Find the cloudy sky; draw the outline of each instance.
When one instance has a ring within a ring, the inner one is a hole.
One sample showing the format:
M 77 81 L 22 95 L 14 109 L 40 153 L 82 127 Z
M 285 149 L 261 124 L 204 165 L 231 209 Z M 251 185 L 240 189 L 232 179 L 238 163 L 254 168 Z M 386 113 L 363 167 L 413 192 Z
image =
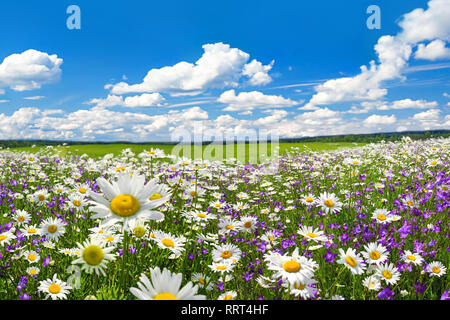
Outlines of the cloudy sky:
M 3 1 L 0 13 L 0 139 L 58 139 L 111 141 L 118 140 L 141 141 L 170 141 L 195 131 L 207 140 L 229 136 L 239 137 L 252 132 L 266 132 L 285 137 L 316 136 L 320 135 L 442 129 L 450 129 L 450 0 L 368 1 L 364 0 L 334 1 L 234 1 L 130 1 L 105 1 Z M 380 10 L 380 29 L 368 28 L 367 21 L 374 12 L 366 12 L 369 5 L 377 5 Z M 74 3 L 80 8 L 80 29 L 69 29 L 66 21 L 75 22 L 73 12 L 66 9 Z

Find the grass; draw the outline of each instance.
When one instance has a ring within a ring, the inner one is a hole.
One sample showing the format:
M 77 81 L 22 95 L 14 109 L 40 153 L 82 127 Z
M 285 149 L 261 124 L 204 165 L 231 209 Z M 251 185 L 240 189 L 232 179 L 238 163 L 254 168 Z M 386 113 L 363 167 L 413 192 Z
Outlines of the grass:
M 175 145 L 159 144 L 145 144 L 141 145 L 131 144 L 91 144 L 87 145 L 81 145 L 59 146 L 53 149 L 62 156 L 73 154 L 74 155 L 81 155 L 86 154 L 93 158 L 100 158 L 108 154 L 119 155 L 123 149 L 130 148 L 137 156 L 140 152 L 154 148 L 162 149 L 166 154 L 171 154 Z M 272 155 L 271 144 L 246 144 L 238 143 L 229 149 L 224 145 L 222 148 L 222 153 L 225 158 L 235 157 L 234 158 L 249 160 L 260 159 L 255 155 L 265 154 Z M 365 143 L 349 143 L 345 142 L 333 143 L 311 142 L 299 143 L 287 143 L 281 142 L 279 145 L 279 154 L 283 155 L 292 148 L 298 148 L 300 152 L 314 151 L 312 152 L 325 151 L 331 151 L 339 149 L 355 147 L 365 145 Z M 211 150 L 213 146 L 202 146 L 201 152 L 193 146 L 182 148 L 176 154 L 180 156 L 186 156 L 192 159 L 199 158 L 198 154 L 204 155 L 202 157 L 209 160 L 224 159 L 219 155 L 220 149 L 216 145 L 216 151 Z M 35 153 L 46 147 L 21 147 L 19 148 L 11 148 L 10 151 Z

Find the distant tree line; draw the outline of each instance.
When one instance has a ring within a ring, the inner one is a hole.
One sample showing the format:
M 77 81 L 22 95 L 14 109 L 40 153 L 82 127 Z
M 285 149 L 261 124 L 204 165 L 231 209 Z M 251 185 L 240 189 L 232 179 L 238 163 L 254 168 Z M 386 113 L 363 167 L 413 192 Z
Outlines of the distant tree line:
M 442 137 L 450 137 L 450 130 L 432 130 L 430 131 L 414 131 L 398 132 L 384 133 L 362 134 L 337 135 L 331 136 L 306 137 L 296 138 L 284 138 L 279 140 L 279 142 L 293 143 L 310 142 L 339 143 L 337 142 L 374 143 L 384 141 L 398 141 L 404 136 L 408 136 L 414 140 L 419 140 Z M 102 141 L 73 141 L 51 140 L 0 140 L 0 147 L 5 148 L 30 147 L 34 146 L 38 147 L 47 146 L 72 145 L 103 144 L 130 144 L 141 145 L 145 144 L 168 145 L 174 145 L 178 142 L 139 142 L 117 141 L 110 141 L 106 142 Z M 203 142 L 205 145 L 212 142 Z M 249 141 L 245 141 L 245 143 L 249 143 Z

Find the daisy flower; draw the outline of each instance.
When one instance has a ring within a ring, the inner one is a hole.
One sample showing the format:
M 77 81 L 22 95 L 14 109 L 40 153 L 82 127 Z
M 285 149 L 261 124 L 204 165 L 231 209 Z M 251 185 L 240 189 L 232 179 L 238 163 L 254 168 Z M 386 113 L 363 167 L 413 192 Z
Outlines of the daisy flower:
M 219 262 L 214 262 L 211 264 L 209 266 L 210 269 L 218 273 L 224 274 L 225 273 L 230 272 L 234 267 L 236 265 L 230 262 L 221 260 L 223 261 Z
M 11 231 L 7 231 L 7 232 L 0 233 L 0 245 L 3 246 L 8 246 L 12 240 L 16 239 L 16 236 Z
M 313 227 L 309 226 L 303 226 L 296 232 L 306 238 L 307 241 L 314 240 L 318 242 L 324 241 L 322 242 L 324 242 L 328 240 L 329 239 L 325 236 L 323 231 L 321 231 L 317 228 L 313 229 Z
M 81 194 L 77 193 L 73 193 L 69 195 L 68 200 L 68 206 L 76 211 L 81 211 L 87 205 L 87 201 L 85 200 L 85 196 Z
M 66 283 L 58 279 L 56 274 L 55 273 L 53 277 L 54 278 L 41 281 L 39 285 L 38 290 L 46 294 L 46 299 L 51 298 L 53 299 L 51 300 L 63 299 L 67 299 L 67 295 L 73 287 L 70 286 Z
M 304 299 L 308 299 L 314 296 L 314 288 L 311 286 L 317 283 L 317 281 L 311 278 L 308 278 L 303 281 L 304 282 L 296 281 L 291 284 L 287 283 L 283 283 L 282 286 L 285 287 L 289 287 L 290 289 L 290 294 L 291 294 L 297 297 L 299 296 Z
M 251 232 L 256 229 L 256 226 L 257 218 L 252 216 L 244 216 L 240 218 L 241 225 L 241 229 L 247 232 Z
M 159 220 L 165 218 L 161 212 L 150 210 L 160 206 L 167 200 L 163 198 L 153 200 L 148 200 L 155 192 L 155 188 L 159 190 L 159 187 L 155 186 L 155 179 L 145 184 L 145 176 L 137 175 L 119 174 L 118 180 L 112 183 L 103 178 L 97 178 L 97 183 L 103 192 L 103 196 L 93 192 L 89 193 L 94 201 L 89 202 L 94 206 L 89 209 L 97 213 L 90 218 L 95 219 L 99 218 L 102 219 L 102 224 L 107 225 L 122 223 L 126 230 L 129 230 L 128 224 L 130 221 L 143 219 L 146 220 Z
M 388 259 L 388 255 L 387 250 L 384 246 L 375 242 L 371 242 L 371 243 L 365 245 L 364 247 L 365 251 L 361 252 L 362 255 L 366 260 L 369 264 L 378 264 L 383 263 Z
M 359 253 L 357 255 L 356 250 L 355 250 L 351 248 L 348 248 L 346 252 L 342 249 L 340 247 L 339 251 L 340 255 L 340 259 L 336 262 L 344 265 L 353 273 L 351 274 L 362 274 L 364 271 L 366 267 L 364 262 L 362 258 Z
M 47 218 L 47 219 L 41 222 L 39 229 L 39 233 L 44 236 L 45 236 L 46 240 L 56 240 L 60 237 L 65 233 L 65 229 L 64 224 L 60 219 L 56 218 Z
M 29 250 L 22 252 L 22 256 L 30 263 L 35 263 L 39 262 L 40 258 L 40 255 L 35 251 Z
M 29 267 L 26 269 L 26 273 L 32 276 L 36 276 L 35 275 L 39 274 L 40 270 L 38 267 Z
M 39 228 L 35 225 L 28 225 L 30 226 L 26 226 L 20 229 L 20 232 L 26 237 L 30 237 L 38 235 L 40 235 L 40 233 Z
M 231 244 L 220 244 L 222 245 L 218 245 L 213 249 L 212 254 L 213 260 L 216 262 L 221 262 L 225 261 L 234 263 L 240 260 L 242 251 L 235 245 Z
M 218 300 L 234 300 L 236 298 L 237 294 L 237 292 L 235 291 L 228 291 L 222 294 L 218 297 Z
M 104 269 L 106 269 L 106 264 L 111 261 L 115 259 L 115 254 L 110 253 L 116 248 L 112 246 L 110 247 L 105 247 L 104 242 L 103 242 L 96 238 L 92 238 L 85 241 L 83 244 L 77 243 L 78 248 L 81 250 L 81 256 L 77 259 L 71 262 L 74 264 L 82 264 L 82 270 L 86 270 L 87 273 L 92 274 L 94 271 L 98 276 L 100 273 L 104 276 L 106 275 Z
M 143 272 L 141 275 L 138 284 L 137 283 L 138 288 L 133 287 L 129 289 L 131 293 L 140 300 L 204 300 L 207 298 L 203 295 L 197 295 L 198 287 L 197 285 L 193 285 L 190 281 L 181 289 L 182 277 L 182 273 L 175 274 L 166 269 L 161 270 L 157 267 L 150 270 L 150 280 Z
M 303 204 L 309 206 L 315 205 L 317 202 L 317 200 L 314 195 L 306 195 L 302 197 L 300 201 Z
M 364 286 L 370 290 L 377 291 L 380 289 L 381 289 L 381 283 L 378 277 L 372 275 L 365 278 L 362 283 L 363 283 Z
M 214 284 L 210 283 L 210 279 L 202 273 L 198 273 L 198 272 L 193 274 L 191 280 L 195 283 L 199 282 L 200 287 L 202 287 L 209 291 L 213 289 L 213 285 Z
M 13 220 L 18 224 L 26 224 L 30 222 L 31 220 L 31 216 L 28 212 L 24 211 L 26 210 L 18 209 L 15 214 L 14 213 Z
M 34 201 L 41 205 L 45 204 L 50 196 L 49 192 L 45 189 L 43 189 L 36 191 L 34 194 Z
M 316 265 L 313 261 L 303 256 L 299 256 L 298 249 L 297 247 L 291 255 L 285 254 L 271 257 L 268 264 L 267 269 L 275 271 L 274 278 L 280 278 L 287 281 L 291 283 L 298 282 L 304 283 L 305 279 L 309 279 L 313 276 Z
M 441 262 L 437 261 L 434 261 L 427 265 L 426 271 L 431 275 L 429 276 L 435 276 L 439 277 L 445 274 L 447 269 Z
M 231 219 L 225 219 L 221 221 L 220 221 L 218 225 L 218 233 L 221 234 L 227 234 L 233 231 L 239 231 L 240 227 L 240 224 L 237 222 Z
M 400 278 L 400 273 L 394 265 L 393 263 L 387 263 L 380 265 L 376 266 L 376 270 L 375 275 L 386 282 L 388 284 L 395 284 Z
M 338 212 L 341 208 L 342 204 L 336 196 L 332 193 L 325 193 L 327 192 L 320 194 L 319 198 L 317 202 L 326 213 L 331 213 Z
M 382 224 L 389 223 L 391 222 L 391 218 L 389 214 L 388 210 L 384 209 L 378 209 L 374 211 L 372 215 L 372 219 L 375 219 L 378 223 Z
M 422 264 L 424 260 L 420 255 L 416 253 L 412 253 L 411 251 L 407 250 L 405 250 L 405 251 L 401 257 L 404 262 L 411 264 L 417 265 L 421 265 Z
M 156 231 L 153 231 L 153 237 L 150 238 L 154 241 L 155 241 L 159 248 L 171 250 L 175 255 L 179 255 L 185 250 L 184 246 L 186 241 L 186 238 L 182 236 L 178 237 L 175 236 L 169 233 L 158 230 L 154 230 Z

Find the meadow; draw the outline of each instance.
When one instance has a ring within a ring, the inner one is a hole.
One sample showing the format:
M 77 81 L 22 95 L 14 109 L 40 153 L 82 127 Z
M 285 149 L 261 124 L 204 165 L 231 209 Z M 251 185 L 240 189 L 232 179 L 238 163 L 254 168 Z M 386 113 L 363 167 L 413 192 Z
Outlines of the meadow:
M 196 159 L 192 157 L 169 157 L 172 146 L 142 145 L 88 145 L 0 150 L 0 299 L 133 300 L 137 299 L 280 300 L 318 299 L 323 300 L 371 300 L 382 299 L 429 300 L 448 299 L 449 279 L 449 175 L 450 139 L 442 138 L 414 141 L 406 137 L 400 141 L 373 144 L 331 143 L 280 144 L 278 150 L 267 159 L 253 163 L 240 162 L 233 159 Z M 243 145 L 246 160 L 251 149 Z M 236 156 L 240 147 L 234 145 Z

